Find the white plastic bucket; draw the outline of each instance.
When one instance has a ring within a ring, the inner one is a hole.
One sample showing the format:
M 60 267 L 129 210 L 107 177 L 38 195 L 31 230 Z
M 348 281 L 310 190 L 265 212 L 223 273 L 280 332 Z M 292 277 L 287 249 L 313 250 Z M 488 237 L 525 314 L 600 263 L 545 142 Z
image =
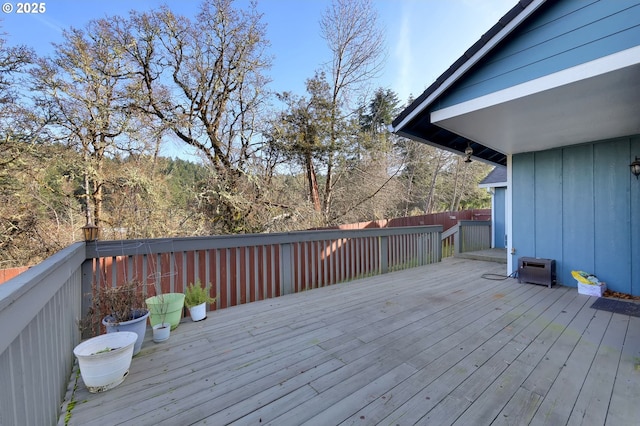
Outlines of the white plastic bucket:
M 124 381 L 128 373 L 133 354 L 134 345 L 138 336 L 135 332 L 114 332 L 91 338 L 81 343 L 74 348 L 74 354 L 78 359 L 81 375 L 84 382 L 89 392 L 95 393 L 102 392 L 115 387 Z

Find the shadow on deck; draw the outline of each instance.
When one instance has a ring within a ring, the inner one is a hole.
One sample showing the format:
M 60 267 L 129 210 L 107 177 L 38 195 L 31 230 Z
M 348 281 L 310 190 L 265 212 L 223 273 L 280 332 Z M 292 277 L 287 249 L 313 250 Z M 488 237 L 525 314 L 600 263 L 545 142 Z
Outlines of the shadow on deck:
M 482 273 L 504 274 L 504 266 L 494 263 L 451 258 L 439 263 L 207 313 L 209 318 L 199 323 L 183 322 L 165 343 L 153 344 L 149 331 L 141 353 L 133 359 L 129 376 L 121 386 L 101 394 L 88 394 L 80 378 L 72 383 L 61 421 L 72 397 L 69 425 L 134 424 L 138 425 L 235 424 L 243 425 L 340 424 L 539 424 L 634 424 L 640 416 L 640 371 L 637 367 L 640 354 L 640 319 L 591 309 L 594 298 L 578 294 L 575 288 L 518 284 L 513 278 L 495 282 L 481 278 Z

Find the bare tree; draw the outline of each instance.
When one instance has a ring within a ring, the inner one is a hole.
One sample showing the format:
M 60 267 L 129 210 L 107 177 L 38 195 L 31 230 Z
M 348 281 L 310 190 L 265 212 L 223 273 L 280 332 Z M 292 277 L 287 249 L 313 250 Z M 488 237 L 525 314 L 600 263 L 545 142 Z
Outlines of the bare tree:
M 55 128 L 51 135 L 67 142 L 81 151 L 84 161 L 84 191 L 86 219 L 94 221 L 97 226 L 103 219 L 104 177 L 104 164 L 106 156 L 118 149 L 118 142 L 130 130 L 131 112 L 127 107 L 129 103 L 129 76 L 125 56 L 112 44 L 113 36 L 107 20 L 98 20 L 88 23 L 85 30 L 73 28 L 63 32 L 63 42 L 57 45 L 53 57 L 39 60 L 38 67 L 32 71 L 34 88 L 42 94 L 37 103 L 52 117 L 52 124 Z
M 330 130 L 326 166 L 326 178 L 323 205 L 327 216 L 331 208 L 332 191 L 335 184 L 334 170 L 343 137 L 341 126 L 349 112 L 348 103 L 358 91 L 381 71 L 384 57 L 384 34 L 378 22 L 378 17 L 371 0 L 334 0 L 324 13 L 320 21 L 321 33 L 331 51 L 332 57 L 328 65 L 328 73 L 330 80 L 331 94 Z
M 35 59 L 35 55 L 33 51 L 25 46 L 10 47 L 6 45 L 6 40 L 0 36 L 0 181 L 8 168 L 17 161 L 24 150 L 30 148 L 38 137 L 43 126 L 43 120 L 33 114 L 20 97 L 20 93 L 17 89 L 21 84 L 20 80 L 27 67 L 32 64 Z
M 238 187 L 252 184 L 248 175 L 256 149 L 256 119 L 266 96 L 265 86 L 268 81 L 263 72 L 270 67 L 270 58 L 264 53 L 268 45 L 264 26 L 253 2 L 246 10 L 235 9 L 232 0 L 207 0 L 202 4 L 200 12 L 194 20 L 174 14 L 167 6 L 151 13 L 132 13 L 129 20 L 119 19 L 113 21 L 114 31 L 118 33 L 120 47 L 134 64 L 138 90 L 142 90 L 143 96 L 132 97 L 134 107 L 156 119 L 178 139 L 198 150 L 211 166 L 213 179 L 207 199 L 216 205 L 209 206 L 215 222 L 222 223 L 222 231 L 235 232 L 244 229 L 243 221 L 253 208 L 260 191 L 256 188 L 248 193 L 246 203 L 229 197 Z

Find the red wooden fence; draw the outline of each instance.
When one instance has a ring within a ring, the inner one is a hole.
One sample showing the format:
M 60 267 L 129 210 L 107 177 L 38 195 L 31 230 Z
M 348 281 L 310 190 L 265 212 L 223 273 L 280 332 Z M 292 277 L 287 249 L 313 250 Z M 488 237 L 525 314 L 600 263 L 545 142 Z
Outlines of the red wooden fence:
M 0 270 L 0 284 L 1 284 L 11 279 L 25 271 L 29 269 L 28 265 L 23 267 L 19 267 L 11 268 Z
M 491 209 L 472 209 L 470 210 L 445 212 L 416 216 L 405 217 L 347 224 L 331 227 L 325 229 L 340 229 L 344 230 L 349 229 L 384 228 L 392 227 L 413 226 L 442 225 L 444 231 L 456 225 L 459 220 L 491 220 Z

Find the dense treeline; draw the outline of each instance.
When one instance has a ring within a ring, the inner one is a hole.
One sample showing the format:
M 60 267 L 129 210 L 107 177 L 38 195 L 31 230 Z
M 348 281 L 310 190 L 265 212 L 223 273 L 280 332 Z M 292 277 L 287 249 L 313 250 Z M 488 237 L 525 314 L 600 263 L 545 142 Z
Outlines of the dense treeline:
M 464 163 L 459 156 L 389 134 L 386 127 L 403 106 L 391 89 L 366 90 L 383 65 L 383 41 L 370 0 L 335 0 L 318 22 L 332 57 L 317 60 L 325 65 L 307 80 L 306 94 L 269 92 L 269 53 L 264 24 L 254 4 L 241 10 L 230 0 L 206 0 L 195 18 L 176 15 L 168 8 L 90 21 L 82 28 L 69 28 L 51 57 L 38 57 L 29 46 L 10 46 L 0 41 L 0 268 L 31 264 L 80 239 L 80 228 L 89 221 L 99 225 L 103 239 L 118 239 L 292 230 L 439 211 L 488 206 L 489 196 L 476 185 L 491 167 L 478 163 Z M 161 147 L 170 141 L 196 152 L 191 161 L 161 157 Z

